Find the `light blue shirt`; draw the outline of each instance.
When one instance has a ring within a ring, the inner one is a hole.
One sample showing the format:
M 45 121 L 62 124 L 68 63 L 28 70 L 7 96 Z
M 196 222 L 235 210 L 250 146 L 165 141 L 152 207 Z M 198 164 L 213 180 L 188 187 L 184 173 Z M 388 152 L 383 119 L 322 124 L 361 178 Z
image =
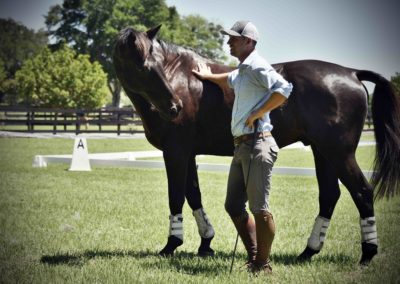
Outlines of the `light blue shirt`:
M 293 87 L 291 83 L 287 82 L 271 65 L 254 50 L 237 68 L 228 75 L 228 85 L 234 89 L 235 97 L 232 113 L 231 128 L 233 136 L 236 137 L 246 134 L 253 133 L 253 130 L 247 127 L 245 123 L 250 114 L 255 110 L 262 106 L 270 97 L 272 93 L 277 92 L 288 98 L 290 95 Z M 269 111 L 259 120 L 258 132 L 271 131 L 273 127 L 270 121 Z

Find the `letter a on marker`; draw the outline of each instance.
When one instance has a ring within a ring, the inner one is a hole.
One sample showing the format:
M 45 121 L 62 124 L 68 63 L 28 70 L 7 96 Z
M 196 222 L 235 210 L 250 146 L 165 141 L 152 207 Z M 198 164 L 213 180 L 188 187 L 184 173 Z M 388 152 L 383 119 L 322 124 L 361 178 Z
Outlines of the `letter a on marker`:
M 83 143 L 82 139 L 79 139 L 79 142 L 77 148 L 80 148 L 85 149 L 84 143 Z
M 75 140 L 72 159 L 71 164 L 69 170 L 72 171 L 91 171 L 91 169 L 88 154 L 88 150 L 87 145 L 86 138 L 75 138 Z

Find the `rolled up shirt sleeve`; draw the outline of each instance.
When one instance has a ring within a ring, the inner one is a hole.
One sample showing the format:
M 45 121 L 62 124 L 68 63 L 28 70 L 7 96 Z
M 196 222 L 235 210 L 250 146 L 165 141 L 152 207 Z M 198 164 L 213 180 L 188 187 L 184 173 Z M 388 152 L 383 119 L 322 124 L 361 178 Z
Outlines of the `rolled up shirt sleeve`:
M 278 73 L 273 69 L 262 69 L 256 73 L 258 78 L 257 79 L 265 88 L 269 89 L 271 93 L 272 93 L 276 92 L 281 94 L 285 97 L 288 98 L 290 95 L 292 91 L 293 87 L 293 85 L 283 78 L 283 76 Z
M 229 87 L 232 89 L 234 88 L 233 84 L 233 80 L 237 77 L 238 73 L 238 69 L 236 69 L 234 70 L 228 74 L 227 82 Z

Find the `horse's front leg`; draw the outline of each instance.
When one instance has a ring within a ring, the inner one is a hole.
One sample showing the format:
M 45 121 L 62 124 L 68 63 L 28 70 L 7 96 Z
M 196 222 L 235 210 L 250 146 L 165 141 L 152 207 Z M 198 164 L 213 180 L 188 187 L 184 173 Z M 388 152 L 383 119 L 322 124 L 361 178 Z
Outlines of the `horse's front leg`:
M 213 227 L 203 207 L 202 203 L 196 164 L 195 158 L 193 155 L 188 162 L 188 168 L 187 175 L 186 190 L 185 194 L 189 205 L 193 211 L 193 215 L 195 218 L 198 227 L 198 231 L 201 238 L 201 243 L 198 252 L 198 256 L 214 256 L 214 252 L 210 246 L 212 240 L 215 234 Z
M 171 256 L 177 247 L 183 244 L 183 221 L 182 210 L 185 199 L 185 190 L 187 174 L 187 168 L 189 156 L 181 149 L 176 145 L 172 147 L 166 147 L 167 149 L 163 151 L 163 155 L 168 179 L 168 191 L 170 214 L 170 224 L 168 241 L 165 247 L 158 253 L 163 256 Z

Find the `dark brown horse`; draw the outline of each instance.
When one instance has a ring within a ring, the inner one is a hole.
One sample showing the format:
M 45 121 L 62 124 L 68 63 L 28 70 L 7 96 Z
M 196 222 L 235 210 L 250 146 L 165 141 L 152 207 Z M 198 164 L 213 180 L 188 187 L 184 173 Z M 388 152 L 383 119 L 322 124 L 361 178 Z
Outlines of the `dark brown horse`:
M 274 126 L 273 134 L 280 148 L 298 141 L 311 146 L 314 156 L 319 189 L 319 214 L 304 252 L 300 255 L 300 259 L 309 259 L 321 249 L 328 224 L 340 195 L 338 179 L 345 185 L 359 211 L 362 234 L 362 263 L 368 263 L 377 252 L 376 231 L 374 216 L 374 188 L 378 196 L 390 196 L 399 192 L 400 178 L 400 104 L 392 86 L 385 78 L 373 72 L 353 69 L 322 61 L 307 60 L 277 64 L 273 67 L 294 85 L 293 92 L 286 104 L 270 114 Z M 234 95 L 231 90 L 222 90 L 216 85 L 207 81 L 201 81 L 192 74 L 191 70 L 200 62 L 206 63 L 214 73 L 228 72 L 233 68 L 217 64 L 198 55 L 193 51 L 164 42 L 155 38 L 160 26 L 147 32 L 138 32 L 130 28 L 122 30 L 115 46 L 114 65 L 119 79 L 142 119 L 148 141 L 163 152 L 168 180 L 169 205 L 171 214 L 170 233 L 167 245 L 160 253 L 164 255 L 172 254 L 183 241 L 173 229 L 183 230 L 181 213 L 185 198 L 194 211 L 202 207 L 195 160 L 197 154 L 232 156 L 234 148 L 230 128 L 231 112 Z M 372 110 L 377 148 L 372 186 L 367 181 L 356 162 L 355 153 L 367 113 L 367 93 L 362 80 L 370 81 L 376 84 L 372 100 Z M 210 242 L 214 234 L 201 234 L 202 241 L 199 254 L 212 254 Z M 212 227 L 207 218 L 203 226 Z

